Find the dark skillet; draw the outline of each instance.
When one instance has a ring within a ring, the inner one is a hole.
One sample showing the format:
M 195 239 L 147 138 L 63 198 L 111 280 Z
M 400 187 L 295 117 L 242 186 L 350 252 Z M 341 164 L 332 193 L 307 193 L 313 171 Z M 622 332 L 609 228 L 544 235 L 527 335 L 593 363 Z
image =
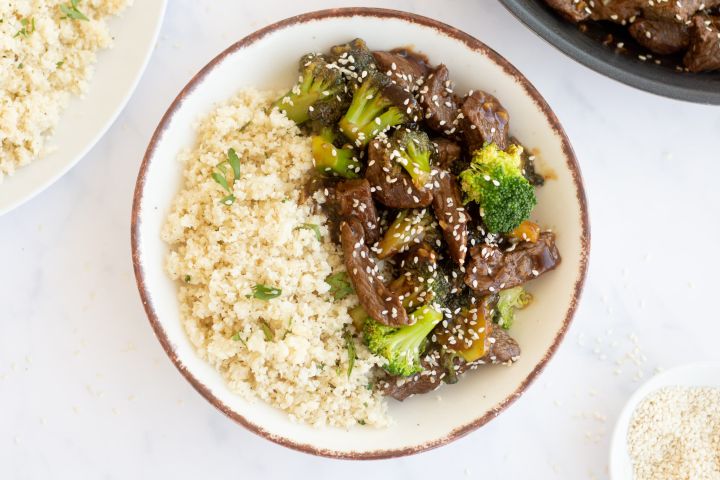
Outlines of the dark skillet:
M 659 95 L 677 99 L 699 103 L 720 105 L 720 72 L 698 74 L 678 72 L 671 68 L 639 60 L 636 56 L 616 53 L 614 49 L 605 46 L 599 41 L 591 36 L 580 31 L 576 25 L 566 21 L 557 15 L 540 0 L 499 0 L 507 9 L 522 22 L 542 38 L 573 59 L 594 70 L 627 85 Z

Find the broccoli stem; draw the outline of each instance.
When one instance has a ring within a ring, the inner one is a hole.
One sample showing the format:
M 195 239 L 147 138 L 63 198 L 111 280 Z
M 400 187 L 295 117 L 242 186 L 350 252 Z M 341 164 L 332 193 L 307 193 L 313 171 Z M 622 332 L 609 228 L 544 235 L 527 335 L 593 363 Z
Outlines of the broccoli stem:
M 320 92 L 313 92 L 296 94 L 290 91 L 273 104 L 281 111 L 285 112 L 286 116 L 297 124 L 303 123 L 309 119 L 309 109 L 320 97 Z
M 433 329 L 443 319 L 443 314 L 431 305 L 426 305 L 414 311 L 409 317 L 415 322 L 408 326 L 400 328 L 391 335 L 390 344 L 393 351 L 401 352 L 401 357 L 404 356 L 408 362 L 415 363 L 410 372 L 406 370 L 396 370 L 390 363 L 390 373 L 397 374 L 403 374 L 407 376 L 417 373 L 422 370 L 419 360 L 421 349 L 426 339 Z
M 422 151 L 415 146 L 414 142 L 410 141 L 404 151 L 399 152 L 405 161 L 401 163 L 411 177 L 413 182 L 416 187 L 422 189 L 429 183 L 431 174 L 430 159 L 430 151 Z
M 386 232 L 384 236 L 380 241 L 378 247 L 377 255 L 379 259 L 383 259 L 401 251 L 409 245 L 423 238 L 427 229 L 432 224 L 432 217 L 427 209 L 420 210 L 401 210 Z
M 391 107 L 392 103 L 384 97 L 378 88 L 372 84 L 371 80 L 367 79 L 361 85 L 353 96 L 350 107 L 339 123 L 340 130 L 359 147 L 365 146 L 379 133 L 389 127 L 403 123 L 405 118 L 401 111 L 395 107 Z
M 311 148 L 316 169 L 323 173 L 335 174 L 345 178 L 356 178 L 359 176 L 360 164 L 352 149 L 346 148 L 338 148 L 333 145 L 332 141 L 323 135 L 312 136 L 311 144 Z

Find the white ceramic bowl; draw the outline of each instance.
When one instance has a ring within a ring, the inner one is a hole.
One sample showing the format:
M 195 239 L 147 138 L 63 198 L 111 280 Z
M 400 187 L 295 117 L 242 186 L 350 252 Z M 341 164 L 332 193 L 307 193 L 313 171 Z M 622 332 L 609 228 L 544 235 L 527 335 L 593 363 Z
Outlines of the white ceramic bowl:
M 658 374 L 640 387 L 630 398 L 623 409 L 617 421 L 611 441 L 610 456 L 610 475 L 613 480 L 628 480 L 633 478 L 632 462 L 628 452 L 627 437 L 630 421 L 635 410 L 641 401 L 651 393 L 662 388 L 672 386 L 695 387 L 713 387 L 720 388 L 720 362 L 701 362 L 676 367 Z
M 108 21 L 110 30 L 114 40 L 112 48 L 99 52 L 96 70 L 90 81 L 88 90 L 82 98 L 72 98 L 68 107 L 62 114 L 55 132 L 48 140 L 47 145 L 56 149 L 47 156 L 18 169 L 12 177 L 6 176 L 0 186 L 0 216 L 29 200 L 50 186 L 74 166 L 102 137 L 126 105 L 135 89 L 148 63 L 159 33 L 166 6 L 167 0 L 137 0 L 119 16 Z
M 582 183 L 572 149 L 554 114 L 531 84 L 503 58 L 471 36 L 433 20 L 401 12 L 360 8 L 322 11 L 288 19 L 265 28 L 231 46 L 196 75 L 171 106 L 158 127 L 148 149 L 138 177 L 134 201 L 132 224 L 133 259 L 139 290 L 154 331 L 175 365 L 202 395 L 231 418 L 272 441 L 315 454 L 348 458 L 379 458 L 409 454 L 442 445 L 488 422 L 522 394 L 557 349 L 575 311 L 585 276 L 589 247 L 589 226 Z M 553 175 L 539 193 L 539 204 L 532 216 L 543 225 L 554 228 L 563 260 L 561 266 L 529 286 L 537 301 L 522 313 L 512 332 L 524 351 L 520 361 L 511 368 L 486 368 L 465 376 L 458 384 L 399 403 L 391 399 L 390 412 L 396 424 L 385 430 L 360 427 L 349 430 L 333 429 L 319 430 L 290 422 L 286 415 L 261 402 L 249 402 L 231 393 L 215 370 L 196 355 L 180 324 L 175 285 L 162 270 L 167 248 L 158 235 L 181 181 L 181 165 L 175 160 L 179 151 L 194 142 L 193 122 L 212 109 L 214 102 L 223 101 L 245 86 L 287 87 L 295 80 L 297 60 L 303 53 L 322 50 L 356 37 L 364 37 L 373 50 L 410 45 L 429 56 L 432 62 L 447 64 L 460 92 L 479 87 L 497 96 L 511 115 L 511 133 L 539 151 L 540 169 Z

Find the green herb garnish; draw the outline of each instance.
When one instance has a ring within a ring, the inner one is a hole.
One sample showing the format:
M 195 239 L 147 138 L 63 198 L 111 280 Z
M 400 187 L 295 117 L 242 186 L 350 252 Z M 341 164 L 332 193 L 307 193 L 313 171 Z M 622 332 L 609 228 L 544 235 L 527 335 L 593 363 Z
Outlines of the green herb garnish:
M 261 284 L 256 284 L 252 289 L 252 295 L 248 295 L 248 297 L 254 297 L 254 298 L 267 301 L 268 300 L 276 298 L 280 296 L 282 292 L 282 290 L 278 288 L 268 286 Z
M 239 341 L 244 344 L 247 348 L 247 344 L 246 341 L 242 339 L 239 332 L 237 333 L 236 333 L 230 338 L 234 341 Z
M 79 3 L 79 0 L 70 0 L 69 4 L 61 4 L 60 7 L 61 12 L 68 18 L 76 20 L 82 20 L 87 21 L 90 19 L 84 15 L 77 7 Z
M 239 179 L 241 171 L 240 168 L 240 161 L 236 151 L 232 148 L 230 148 L 227 153 L 227 159 L 216 166 L 216 170 L 211 173 L 211 177 L 229 194 L 222 198 L 220 202 L 227 205 L 231 205 L 235 200 L 233 193 L 232 186 L 237 179 Z M 229 183 L 228 178 L 232 173 L 232 179 Z
M 56 68 L 60 68 L 65 62 L 65 60 L 60 61 L 56 62 Z
M 263 331 L 265 338 L 266 341 L 273 341 L 275 337 L 275 333 L 271 326 L 262 318 L 259 320 L 261 328 Z
M 358 424 L 363 425 L 363 426 L 366 425 L 366 421 L 364 419 L 360 419 L 359 421 L 358 419 Z
M 283 337 L 280 339 L 284 341 L 287 336 L 292 330 L 292 326 L 293 320 L 292 316 L 289 321 L 288 326 L 284 333 L 283 332 Z
M 327 276 L 325 282 L 331 287 L 330 292 L 333 296 L 335 300 L 341 300 L 354 292 L 352 285 L 346 272 L 341 272 Z
M 252 122 L 252 120 L 250 120 L 238 129 L 239 132 L 243 132 Z
M 186 274 L 184 277 L 185 284 L 186 283 L 187 283 L 191 281 L 191 276 Z
M 15 37 L 22 36 L 27 37 L 35 31 L 35 22 L 34 18 L 28 19 L 29 18 L 24 18 L 20 20 L 22 28 L 13 36 Z
M 321 234 L 319 226 L 316 224 L 306 223 L 304 223 L 295 228 L 297 229 L 295 230 L 301 229 L 312 230 L 315 234 L 316 237 L 318 241 L 322 241 L 322 234 Z
M 353 336 L 350 332 L 346 329 L 343 334 L 347 351 L 348 356 L 348 360 L 347 377 L 350 377 L 353 369 L 356 358 L 356 349 Z

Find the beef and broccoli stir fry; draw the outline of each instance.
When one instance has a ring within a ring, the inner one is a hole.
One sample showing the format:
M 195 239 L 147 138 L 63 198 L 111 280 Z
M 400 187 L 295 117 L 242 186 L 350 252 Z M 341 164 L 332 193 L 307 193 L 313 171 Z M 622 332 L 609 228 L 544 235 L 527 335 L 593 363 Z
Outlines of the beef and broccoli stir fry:
M 374 388 L 401 400 L 413 394 L 428 392 L 443 383 L 455 383 L 461 374 L 482 364 L 513 363 L 520 355 L 520 346 L 508 333 L 517 309 L 527 306 L 532 298 L 523 285 L 559 265 L 560 257 L 553 235 L 528 219 L 537 201 L 534 189 L 544 183 L 522 145 L 510 135 L 510 117 L 497 98 L 478 89 L 463 95 L 456 91 L 446 65 L 432 66 L 425 57 L 405 49 L 372 53 L 361 39 L 331 48 L 328 53 L 311 53 L 301 58 L 298 84 L 273 104 L 312 137 L 311 144 L 316 169 L 306 187 L 306 194 L 317 200 L 330 222 L 333 239 L 341 246 L 348 278 L 360 302 L 350 312 L 357 335 L 373 353 L 385 358 L 384 372 Z
M 720 70 L 720 0 L 545 0 L 545 2 L 567 20 L 580 25 L 581 29 L 600 38 L 603 42 L 620 50 L 636 53 L 641 60 L 662 64 L 675 65 L 677 69 L 693 72 Z

